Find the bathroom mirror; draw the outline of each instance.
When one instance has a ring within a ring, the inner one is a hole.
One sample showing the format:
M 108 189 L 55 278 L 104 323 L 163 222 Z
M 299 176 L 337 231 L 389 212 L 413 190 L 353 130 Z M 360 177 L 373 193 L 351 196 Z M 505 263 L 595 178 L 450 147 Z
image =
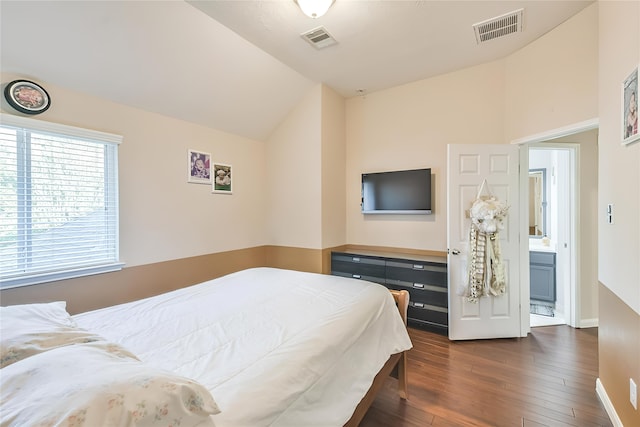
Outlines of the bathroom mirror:
M 529 169 L 529 237 L 541 238 L 547 234 L 546 225 L 547 227 L 546 210 L 547 203 L 546 200 L 546 168 L 539 169 Z

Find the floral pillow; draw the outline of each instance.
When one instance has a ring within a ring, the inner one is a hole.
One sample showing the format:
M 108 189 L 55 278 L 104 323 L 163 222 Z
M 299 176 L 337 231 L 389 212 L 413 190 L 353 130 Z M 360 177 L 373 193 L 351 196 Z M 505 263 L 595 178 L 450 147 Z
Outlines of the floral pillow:
M 212 415 L 220 412 L 215 401 L 206 388 L 198 383 L 170 372 L 151 367 L 124 354 L 118 345 L 100 341 L 84 344 L 58 347 L 32 356 L 10 365 L 0 370 L 2 410 L 0 414 L 0 425 L 40 425 L 44 426 L 63 425 L 73 427 L 83 426 L 90 427 L 101 425 L 116 426 L 162 426 L 199 427 L 214 426 Z
M 55 348 L 73 344 L 91 342 L 101 340 L 102 338 L 85 330 L 77 328 L 75 322 L 66 310 L 66 301 L 57 302 L 19 305 L 0 307 L 0 369 L 33 355 Z

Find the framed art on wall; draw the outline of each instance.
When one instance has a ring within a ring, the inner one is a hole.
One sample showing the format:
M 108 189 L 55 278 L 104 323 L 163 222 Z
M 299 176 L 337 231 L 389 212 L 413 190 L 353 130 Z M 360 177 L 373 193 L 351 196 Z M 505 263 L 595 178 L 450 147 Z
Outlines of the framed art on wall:
M 213 166 L 213 173 L 214 175 L 212 188 L 212 192 L 215 193 L 232 194 L 232 166 L 228 164 L 214 163 Z
M 6 99 L 10 106 L 20 112 L 33 115 L 42 113 L 50 107 L 50 98 L 45 89 L 36 83 L 26 80 L 14 80 L 5 86 L 4 94 Z
M 638 75 L 639 67 L 636 67 L 633 71 L 624 81 L 622 85 L 622 143 L 625 145 L 640 139 L 640 133 L 638 127 L 638 109 L 639 105 L 638 96 Z
M 211 163 L 211 157 L 210 153 L 189 149 L 188 152 L 188 182 L 192 183 L 207 184 L 211 184 L 211 171 L 210 167 Z

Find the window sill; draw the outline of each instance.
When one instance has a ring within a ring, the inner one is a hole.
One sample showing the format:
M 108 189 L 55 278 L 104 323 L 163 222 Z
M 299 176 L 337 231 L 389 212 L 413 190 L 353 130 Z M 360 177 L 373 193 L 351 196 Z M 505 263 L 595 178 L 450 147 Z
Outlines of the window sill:
M 7 289 L 41 284 L 51 282 L 105 273 L 117 271 L 121 270 L 124 265 L 122 262 L 118 262 L 104 265 L 85 267 L 69 270 L 44 273 L 4 279 L 0 277 L 0 289 Z

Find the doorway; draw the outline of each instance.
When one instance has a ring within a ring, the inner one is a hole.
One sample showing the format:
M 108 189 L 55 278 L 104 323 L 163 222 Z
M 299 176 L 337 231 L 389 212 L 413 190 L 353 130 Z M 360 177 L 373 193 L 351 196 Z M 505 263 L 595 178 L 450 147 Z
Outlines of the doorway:
M 530 303 L 530 327 L 566 324 L 574 303 L 571 290 L 575 285 L 574 270 L 574 245 L 571 240 L 575 232 L 572 228 L 577 222 L 575 207 L 578 203 L 575 199 L 578 177 L 576 173 L 577 144 L 568 144 L 565 148 L 549 142 L 529 145 L 529 205 Z
M 598 134 L 598 123 L 596 119 L 513 142 L 526 145 L 524 163 L 533 168 L 535 163 L 529 164 L 529 149 L 545 149 L 557 157 L 555 166 L 548 173 L 547 177 L 550 181 L 563 179 L 572 180 L 567 186 L 557 186 L 555 208 L 551 202 L 546 209 L 550 216 L 547 226 L 550 234 L 550 247 L 557 252 L 556 271 L 558 298 L 554 303 L 566 324 L 573 327 L 590 327 L 597 326 L 598 303 L 597 298 L 597 229 Z M 553 209 L 561 209 L 561 202 L 570 203 L 563 209 L 570 214 L 560 216 L 555 219 Z M 530 314 L 523 311 L 522 321 L 532 326 L 536 325 Z M 528 291 L 522 301 L 522 307 L 529 306 L 530 296 Z M 528 168 L 523 168 L 523 191 L 528 175 Z M 559 166 L 563 163 L 562 156 L 569 156 L 569 167 Z M 560 322 L 560 319 L 544 319 L 547 323 Z M 536 243 L 542 244 L 540 237 Z

